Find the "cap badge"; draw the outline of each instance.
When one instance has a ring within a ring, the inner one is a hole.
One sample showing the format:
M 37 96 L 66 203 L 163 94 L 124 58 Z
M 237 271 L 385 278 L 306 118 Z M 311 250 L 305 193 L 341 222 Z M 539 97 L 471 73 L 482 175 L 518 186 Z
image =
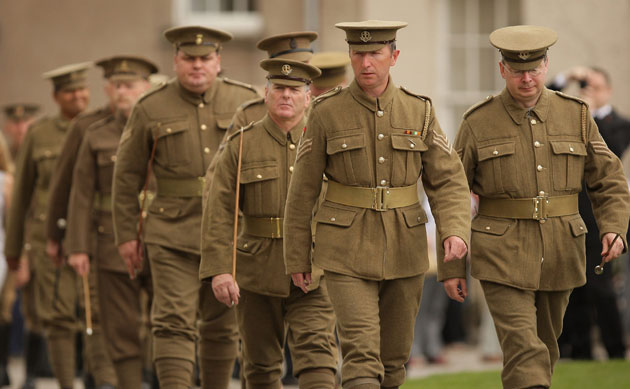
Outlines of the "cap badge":
M 292 71 L 292 69 L 290 65 L 288 64 L 284 64 L 281 69 L 282 74 L 285 74 L 283 75 L 288 76 Z
M 197 34 L 196 37 L 195 44 L 197 45 L 201 45 L 203 41 L 203 35 L 201 34 Z
M 289 42 L 289 45 L 291 49 L 293 49 L 297 48 L 297 43 L 295 38 L 291 38 Z
M 129 67 L 127 61 L 125 60 L 124 59 L 121 63 L 120 67 L 120 71 L 124 72 L 128 72 L 129 71 Z
M 523 60 L 527 60 L 530 56 L 531 55 L 530 52 L 519 52 L 518 57 L 522 59 Z
M 372 38 L 371 34 L 369 31 L 365 30 L 366 31 L 362 31 L 360 35 L 360 40 L 365 43 L 371 40 Z

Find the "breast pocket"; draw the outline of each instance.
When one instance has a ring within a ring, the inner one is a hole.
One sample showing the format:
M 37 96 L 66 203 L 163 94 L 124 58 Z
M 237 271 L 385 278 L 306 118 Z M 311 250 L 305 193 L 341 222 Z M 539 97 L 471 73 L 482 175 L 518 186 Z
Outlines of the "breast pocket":
M 516 179 L 515 142 L 504 142 L 497 144 L 487 145 L 478 148 L 478 175 L 477 179 L 482 187 L 489 193 L 502 193 L 516 189 Z
M 60 148 L 40 148 L 33 151 L 33 159 L 37 167 L 38 175 L 43 181 L 37 184 L 43 188 L 47 188 L 49 183 L 50 178 L 54 169 L 56 162 L 60 154 Z
M 417 181 L 422 171 L 422 152 L 428 150 L 428 146 L 420 138 L 402 134 L 391 134 L 392 147 L 394 150 L 392 158 L 393 158 L 392 174 L 391 183 L 396 186 L 401 185 L 412 185 Z
M 554 189 L 562 191 L 577 191 L 581 190 L 582 184 L 582 179 L 584 170 L 585 158 L 587 154 L 585 145 L 580 141 L 550 141 L 553 154 L 552 159 L 552 169 Z
M 327 139 L 326 151 L 329 156 L 329 165 L 333 176 L 347 185 L 354 185 L 358 184 L 358 177 L 359 169 L 366 166 L 367 162 L 367 156 L 365 136 L 363 133 L 350 134 L 335 136 Z M 345 177 L 339 177 L 339 175 L 345 175 Z M 341 179 L 345 178 L 345 182 Z
M 96 160 L 98 169 L 99 185 L 101 190 L 106 189 L 110 190 L 113 173 L 114 165 L 117 157 L 116 154 L 116 149 L 101 149 L 96 151 Z
M 186 120 L 175 121 L 159 123 L 154 127 L 152 131 L 154 139 L 157 139 L 157 147 L 155 157 L 155 161 L 162 166 L 179 166 L 191 163 L 191 153 L 194 149 L 188 121 Z
M 243 210 L 246 214 L 258 216 L 275 216 L 276 204 L 281 198 L 279 191 L 279 167 L 277 161 L 267 161 L 244 164 L 241 171 L 241 177 L 240 181 L 243 186 L 243 199 L 244 201 Z

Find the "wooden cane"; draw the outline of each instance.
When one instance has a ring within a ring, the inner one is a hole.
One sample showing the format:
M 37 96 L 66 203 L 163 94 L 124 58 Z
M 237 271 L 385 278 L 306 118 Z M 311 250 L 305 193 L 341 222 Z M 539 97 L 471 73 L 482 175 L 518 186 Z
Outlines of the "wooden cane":
M 235 201 L 234 220 L 233 240 L 232 271 L 233 282 L 236 283 L 235 277 L 236 273 L 236 263 L 237 245 L 238 223 L 239 210 L 240 194 L 240 182 L 241 170 L 242 158 L 243 136 L 244 134 L 243 127 L 241 127 L 240 132 L 239 148 L 237 168 Z
M 93 334 L 92 324 L 90 298 L 88 274 L 84 274 L 82 277 L 83 282 L 84 302 L 85 307 L 86 325 L 86 332 L 89 337 Z

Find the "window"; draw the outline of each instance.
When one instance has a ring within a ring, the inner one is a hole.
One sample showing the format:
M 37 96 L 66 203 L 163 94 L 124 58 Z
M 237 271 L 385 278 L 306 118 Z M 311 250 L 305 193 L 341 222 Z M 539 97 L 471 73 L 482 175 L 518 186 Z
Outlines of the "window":
M 258 11 L 258 0 L 173 0 L 173 7 L 174 23 L 177 25 L 198 25 L 221 29 L 225 30 L 234 34 L 235 38 L 246 38 L 258 36 L 263 31 L 263 21 L 262 16 Z

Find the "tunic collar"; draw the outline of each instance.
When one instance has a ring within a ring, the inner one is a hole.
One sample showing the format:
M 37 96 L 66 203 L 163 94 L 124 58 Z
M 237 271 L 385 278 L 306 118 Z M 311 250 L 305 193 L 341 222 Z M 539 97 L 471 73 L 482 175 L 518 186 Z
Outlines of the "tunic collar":
M 396 90 L 396 86 L 394 84 L 390 75 L 388 78 L 388 84 L 384 92 L 377 99 L 364 92 L 358 84 L 355 78 L 349 87 L 349 91 L 357 102 L 374 112 L 384 109 L 392 100 Z
M 54 118 L 54 122 L 58 129 L 64 132 L 68 129 L 69 126 L 71 121 L 66 118 L 61 114 L 59 114 Z
M 282 145 L 286 145 L 288 139 L 292 141 L 292 143 L 297 143 L 299 139 L 303 132 L 304 128 L 306 124 L 306 120 L 305 115 L 286 135 L 283 130 L 278 127 L 268 114 L 266 114 L 262 121 L 263 126 L 266 130 L 278 143 Z
M 184 100 L 194 105 L 198 105 L 203 102 L 204 104 L 208 104 L 212 99 L 216 91 L 216 86 L 219 80 L 217 77 L 212 83 L 210 87 L 201 95 L 192 92 L 183 87 L 178 79 L 175 84 L 179 94 Z
M 506 88 L 501 92 L 500 97 L 503 104 L 506 110 L 517 125 L 520 125 L 523 119 L 527 117 L 530 111 L 534 113 L 538 117 L 539 121 L 543 122 L 547 119 L 550 102 L 550 92 L 545 86 L 536 104 L 533 108 L 529 109 L 524 108 L 519 105 Z

